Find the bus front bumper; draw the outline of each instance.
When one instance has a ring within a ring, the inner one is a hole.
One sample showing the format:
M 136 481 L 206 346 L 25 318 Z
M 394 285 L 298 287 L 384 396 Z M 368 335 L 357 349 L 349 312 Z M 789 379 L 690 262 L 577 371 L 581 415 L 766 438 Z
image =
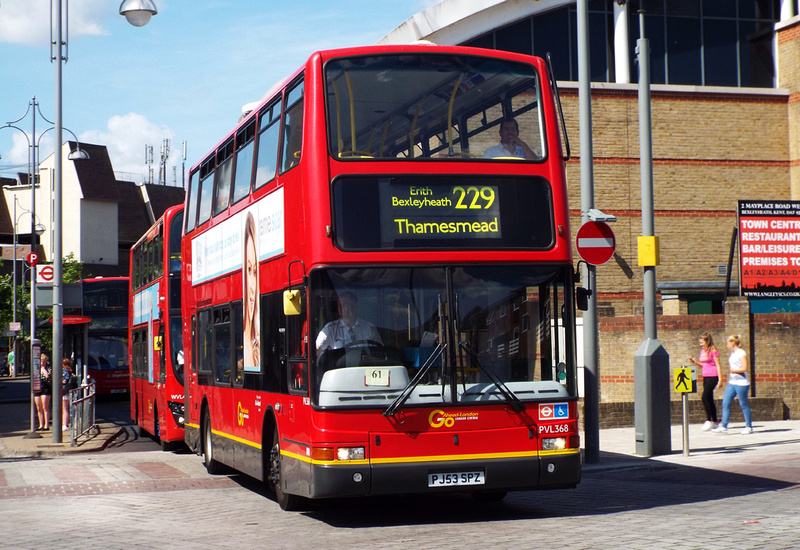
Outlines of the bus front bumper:
M 431 494 L 453 492 L 496 492 L 568 488 L 576 486 L 581 477 L 581 456 L 578 449 L 568 453 L 508 459 L 487 460 L 403 462 L 374 464 L 334 465 L 313 464 L 312 472 L 311 494 L 305 496 L 316 498 L 410 494 Z

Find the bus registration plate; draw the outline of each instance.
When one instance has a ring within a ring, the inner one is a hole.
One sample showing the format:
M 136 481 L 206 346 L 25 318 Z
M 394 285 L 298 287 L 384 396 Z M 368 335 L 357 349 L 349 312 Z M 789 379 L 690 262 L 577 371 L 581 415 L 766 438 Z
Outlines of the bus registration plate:
M 428 486 L 431 487 L 481 485 L 485 484 L 485 476 L 483 471 L 471 471 L 469 472 L 441 473 L 432 473 L 428 474 Z

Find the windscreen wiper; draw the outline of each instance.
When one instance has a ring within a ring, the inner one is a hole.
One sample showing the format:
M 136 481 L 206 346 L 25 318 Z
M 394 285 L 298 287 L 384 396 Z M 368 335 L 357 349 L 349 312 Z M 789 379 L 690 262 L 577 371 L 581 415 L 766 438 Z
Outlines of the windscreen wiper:
M 480 370 L 487 375 L 516 413 L 522 412 L 525 408 L 525 407 L 521 400 L 493 373 L 487 368 L 482 365 L 475 352 L 468 346 L 466 342 L 460 342 L 459 346 L 464 349 L 478 366 Z
M 402 392 L 382 414 L 387 417 L 393 416 L 408 399 L 411 395 L 413 391 L 418 385 L 436 361 L 442 354 L 448 345 L 440 342 L 428 359 L 423 365 L 418 372 Z

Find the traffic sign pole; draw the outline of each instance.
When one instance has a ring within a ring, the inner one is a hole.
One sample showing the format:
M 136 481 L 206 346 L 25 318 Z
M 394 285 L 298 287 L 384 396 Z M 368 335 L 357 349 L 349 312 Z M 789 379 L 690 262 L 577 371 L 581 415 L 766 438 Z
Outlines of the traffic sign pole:
M 682 394 L 682 429 L 683 451 L 684 456 L 689 456 L 690 452 L 689 440 L 688 399 L 688 394 L 696 391 L 695 380 L 695 375 L 693 367 L 685 366 L 673 369 L 673 381 L 675 391 Z
M 682 416 L 683 438 L 683 456 L 690 456 L 689 433 L 688 408 L 688 393 L 684 392 L 682 395 Z

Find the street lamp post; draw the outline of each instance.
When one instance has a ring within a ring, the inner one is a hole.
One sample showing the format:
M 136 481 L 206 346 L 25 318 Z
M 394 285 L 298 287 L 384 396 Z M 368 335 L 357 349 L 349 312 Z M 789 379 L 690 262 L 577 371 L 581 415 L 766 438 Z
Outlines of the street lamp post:
M 17 322 L 16 272 L 17 252 L 17 240 L 19 220 L 26 214 L 30 213 L 33 221 L 32 224 L 34 228 L 31 233 L 31 242 L 30 249 L 33 253 L 36 240 L 33 235 L 40 236 L 45 232 L 45 227 L 40 223 L 35 223 L 36 218 L 33 210 L 27 210 L 18 216 L 16 215 L 17 199 L 15 195 L 14 200 L 14 224 L 13 228 L 14 234 L 14 257 L 13 322 Z M 35 272 L 33 264 L 30 266 L 31 272 L 31 298 L 30 302 L 31 312 L 31 360 L 33 357 L 33 341 L 35 337 Z M 35 431 L 34 377 L 33 364 L 31 361 L 30 382 L 31 403 L 30 418 L 30 433 L 25 436 L 27 438 L 41 438 Z M 15 365 L 17 362 L 17 340 L 15 336 L 14 345 L 14 357 Z M 24 284 L 24 267 L 23 269 L 23 286 Z
M 68 44 L 62 37 L 62 23 L 63 19 L 62 4 L 63 0 L 51 0 L 51 61 L 55 61 L 55 140 L 53 210 L 53 266 L 54 270 L 53 295 L 53 354 L 52 361 L 54 382 L 52 401 L 57 404 L 61 404 L 61 385 L 63 346 L 63 313 L 62 286 L 63 281 L 62 220 L 62 186 L 63 182 L 62 163 L 63 118 L 62 113 L 62 61 L 66 62 L 67 58 L 63 53 Z M 120 6 L 119 13 L 127 18 L 129 22 L 135 26 L 144 26 L 157 11 L 153 0 L 123 0 Z M 53 423 L 58 429 L 53 429 L 53 443 L 62 443 L 61 422 L 61 406 L 53 406 Z M 68 27 L 66 33 L 68 38 Z
M 28 143 L 28 160 L 29 167 L 28 182 L 31 186 L 31 207 L 29 211 L 31 215 L 31 250 L 33 250 L 38 226 L 43 228 L 40 224 L 36 224 L 35 203 L 35 194 L 37 179 L 38 157 L 39 142 L 41 138 L 49 129 L 41 133 L 37 140 L 36 131 L 36 114 L 38 110 L 40 115 L 46 121 L 39 108 L 39 104 L 34 96 L 30 102 L 28 108 L 23 116 L 14 121 L 8 122 L 2 128 L 14 128 L 24 135 Z M 31 310 L 31 358 L 33 358 L 33 343 L 35 331 L 35 271 L 31 269 L 31 300 L 30 304 Z M 33 363 L 31 363 L 30 373 L 31 379 L 31 431 L 26 437 L 32 438 L 40 437 L 35 431 L 34 376 L 39 374 L 34 372 Z M 16 124 L 26 118 L 29 112 L 32 114 L 32 132 L 30 136 Z M 16 278 L 16 265 L 17 225 L 19 220 L 16 216 L 16 204 L 17 198 L 15 194 L 14 221 L 14 278 Z M 16 312 L 16 283 L 14 293 L 14 312 Z M 18 359 L 15 352 L 14 361 L 18 364 Z

